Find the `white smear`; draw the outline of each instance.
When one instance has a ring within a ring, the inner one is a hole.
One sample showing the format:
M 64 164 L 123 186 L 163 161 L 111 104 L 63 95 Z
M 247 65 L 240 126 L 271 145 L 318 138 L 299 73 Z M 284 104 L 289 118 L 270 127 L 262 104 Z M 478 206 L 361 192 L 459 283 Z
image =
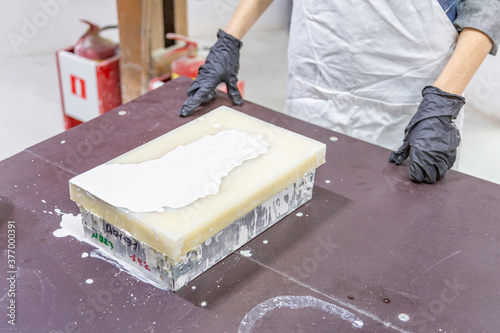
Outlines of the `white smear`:
M 63 144 L 67 141 L 63 140 L 59 143 Z
M 122 110 L 123 111 L 119 111 L 118 114 L 119 115 L 121 116 L 127 114 L 127 112 Z
M 98 258 L 107 262 L 118 268 L 121 271 L 125 272 L 143 282 L 154 286 L 162 290 L 169 290 L 167 286 L 163 285 L 148 277 L 131 265 L 111 255 L 104 250 L 99 248 L 91 241 L 84 236 L 84 231 L 80 214 L 76 215 L 61 213 L 58 209 L 54 209 L 58 214 L 62 215 L 62 219 L 60 223 L 61 228 L 54 231 L 53 234 L 57 238 L 71 236 L 80 241 L 88 244 L 96 248 L 98 248 L 90 253 L 90 257 Z M 89 253 L 82 253 L 82 258 L 87 257 Z
M 94 282 L 93 279 L 87 279 L 86 282 L 88 284 L 92 284 Z
M 184 274 L 184 275 L 179 276 L 176 281 L 176 285 L 180 286 L 181 287 L 187 284 L 188 282 L 189 275 L 188 274 Z M 208 262 L 208 259 L 207 260 Z
M 196 289 L 196 286 L 192 286 L 191 289 L 194 290 Z
M 212 127 L 216 128 L 220 128 L 222 125 L 219 123 L 215 123 L 211 125 Z
M 246 257 L 251 257 L 252 255 L 251 251 L 249 250 L 244 250 L 240 251 L 240 254 Z
M 184 146 L 180 146 L 158 159 L 151 160 L 136 164 L 104 164 L 73 178 L 71 182 L 95 196 L 113 206 L 120 207 L 136 212 L 162 212 L 165 207 L 176 208 L 184 207 L 201 198 L 218 193 L 222 178 L 226 176 L 236 167 L 242 165 L 244 161 L 255 158 L 266 153 L 269 145 L 259 136 L 236 130 L 225 130 L 213 135 L 205 135 L 200 139 Z
M 263 240 L 263 244 L 268 244 L 268 240 Z
M 303 216 L 303 213 L 302 212 L 298 212 L 296 215 L 296 216 L 301 217 Z
M 328 184 L 332 182 L 329 180 L 325 180 L 325 184 L 326 183 Z
M 204 301 L 199 304 L 203 307 L 204 307 L 208 304 Z
M 406 313 L 402 313 L 398 315 L 399 320 L 403 321 L 404 322 L 409 321 L 410 318 L 409 315 L 405 314 Z
M 46 203 L 46 201 L 42 199 L 41 201 L 44 203 Z
M 134 267 L 126 262 L 117 258 L 116 257 L 101 249 L 98 249 L 91 252 L 90 255 L 91 257 L 98 258 L 107 262 L 118 268 L 121 271 L 125 272 L 135 278 L 145 283 L 153 285 L 153 286 L 162 290 L 169 290 L 167 286 L 161 284 L 145 275 Z
M 356 317 L 354 314 L 347 310 L 334 304 L 326 302 L 311 296 L 279 296 L 267 300 L 254 307 L 251 311 L 246 314 L 239 326 L 238 332 L 241 333 L 251 332 L 255 324 L 273 310 L 283 308 L 288 308 L 294 310 L 305 308 L 315 308 L 340 317 L 340 318 L 349 322 L 355 328 L 362 328 L 364 325 L 363 321 Z
M 75 238 L 80 241 L 85 242 L 94 246 L 92 243 L 85 238 L 84 233 L 83 226 L 81 220 L 81 215 L 79 214 L 75 216 L 71 214 L 63 214 L 62 219 L 60 223 L 61 228 L 54 231 L 53 234 L 57 238 L 71 236 Z
M 240 225 L 238 235 L 238 244 L 242 244 L 246 243 L 249 239 L 249 231 L 246 225 Z

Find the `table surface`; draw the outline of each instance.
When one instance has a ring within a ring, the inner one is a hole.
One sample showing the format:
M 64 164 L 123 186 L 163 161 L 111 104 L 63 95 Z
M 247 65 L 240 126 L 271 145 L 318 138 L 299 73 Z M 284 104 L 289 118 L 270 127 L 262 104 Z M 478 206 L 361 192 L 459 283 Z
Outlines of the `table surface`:
M 104 115 L 29 148 L 0 163 L 0 234 L 3 266 L 1 309 L 7 312 L 7 221 L 15 221 L 17 279 L 16 292 L 16 327 L 9 325 L 5 313 L 1 315 L 0 330 L 20 332 L 294 332 L 406 332 L 498 332 L 500 324 L 500 226 L 500 186 L 453 171 L 448 172 L 443 180 L 434 185 L 416 184 L 409 181 L 407 164 L 398 167 L 388 163 L 389 150 L 318 127 L 248 102 L 234 109 L 325 143 L 327 147 L 327 162 L 317 170 L 315 188 L 312 200 L 244 246 L 246 257 L 237 251 L 175 293 L 161 290 L 139 281 L 103 260 L 81 254 L 92 252 L 92 247 L 71 237 L 57 238 L 52 235 L 63 219 L 57 212 L 78 215 L 78 207 L 69 199 L 68 180 L 73 177 L 157 137 L 221 105 L 233 106 L 223 93 L 191 117 L 180 119 L 177 115 L 191 80 L 180 78 Z

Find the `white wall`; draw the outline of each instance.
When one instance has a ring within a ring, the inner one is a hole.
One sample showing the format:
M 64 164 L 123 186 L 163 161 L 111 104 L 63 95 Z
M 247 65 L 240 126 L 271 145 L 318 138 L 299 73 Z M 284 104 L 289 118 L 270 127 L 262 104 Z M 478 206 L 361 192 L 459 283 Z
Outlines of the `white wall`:
M 240 0 L 187 0 L 188 8 L 188 33 L 192 38 L 200 37 L 215 36 L 219 28 L 224 28 L 230 19 Z M 258 32 L 282 29 L 286 28 L 288 23 L 292 0 L 275 0 L 257 22 L 251 31 Z
M 116 0 L 3 0 L 1 5 L 0 18 L 0 57 L 7 57 L 54 52 L 59 49 L 73 45 L 86 30 L 86 25 L 80 22 L 79 19 L 85 19 L 100 25 L 117 24 Z M 118 32 L 110 32 L 105 35 L 117 41 Z
M 86 26 L 78 19 L 86 19 L 100 25 L 117 24 L 116 0 L 3 0 L 0 13 L 0 57 L 21 56 L 51 52 L 74 44 L 79 37 L 85 32 Z M 224 27 L 229 21 L 239 1 L 235 0 L 188 0 L 188 27 L 189 35 L 193 37 L 215 37 L 217 30 Z M 291 0 L 275 0 L 253 28 L 251 32 L 258 32 L 281 29 L 285 28 L 288 24 Z M 106 32 L 106 36 L 118 41 L 118 32 Z
M 489 117 L 500 120 L 500 54 L 496 56 L 489 55 L 476 74 L 465 91 L 466 105 L 469 109 L 477 111 Z

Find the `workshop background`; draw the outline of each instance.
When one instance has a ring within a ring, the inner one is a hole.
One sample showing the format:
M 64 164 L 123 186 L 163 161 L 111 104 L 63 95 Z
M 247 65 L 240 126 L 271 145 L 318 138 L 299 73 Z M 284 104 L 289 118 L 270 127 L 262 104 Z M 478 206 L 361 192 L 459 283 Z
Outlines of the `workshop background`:
M 0 112 L 0 161 L 65 130 L 64 125 L 55 56 L 56 51 L 74 44 L 87 28 L 79 19 L 86 19 L 103 26 L 118 23 L 116 0 L 41 0 L 37 1 L 11 1 L 2 5 L 3 9 L 0 13 L 0 91 L 2 104 Z M 245 81 L 245 99 L 278 111 L 284 111 L 286 85 L 288 28 L 291 9 L 291 0 L 276 0 L 245 38 L 241 56 L 240 78 Z M 462 154 L 459 171 L 500 184 L 500 104 L 500 57 L 488 57 L 466 91 L 465 126 L 462 136 Z M 215 34 L 218 28 L 223 28 L 230 18 L 239 1 L 233 0 L 187 0 L 187 27 L 189 37 L 197 41 L 201 48 L 210 47 L 216 40 Z M 118 31 L 104 31 L 104 36 L 119 43 Z M 52 7 L 47 15 L 46 6 L 50 3 Z M 27 24 L 36 27 L 27 32 Z

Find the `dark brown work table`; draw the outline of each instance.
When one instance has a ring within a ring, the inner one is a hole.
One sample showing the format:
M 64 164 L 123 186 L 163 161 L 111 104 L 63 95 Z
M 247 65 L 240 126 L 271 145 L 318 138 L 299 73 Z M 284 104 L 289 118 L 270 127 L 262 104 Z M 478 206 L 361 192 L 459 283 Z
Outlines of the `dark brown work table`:
M 94 248 L 71 237 L 55 238 L 52 232 L 60 227 L 61 217 L 55 210 L 76 215 L 79 208 L 69 199 L 68 182 L 70 178 L 155 138 L 221 105 L 233 106 L 223 93 L 194 116 L 183 118 L 176 116 L 191 80 L 181 78 L 97 118 L 29 148 L 0 162 L 0 241 L 2 245 L 0 308 L 0 331 L 11 332 L 237 332 L 244 317 L 250 324 L 241 326 L 243 332 L 500 332 L 500 186 L 453 171 L 448 172 L 445 179 L 434 185 L 416 184 L 409 181 L 407 166 L 397 167 L 387 162 L 390 151 L 292 118 L 248 102 L 235 109 L 325 143 L 327 147 L 327 163 L 317 170 L 313 200 L 298 209 L 302 216 L 292 214 L 244 246 L 252 255 L 248 258 L 237 251 L 176 293 L 163 291 L 139 281 L 103 260 L 91 257 L 82 258 L 82 252 L 90 253 Z M 7 325 L 7 221 L 15 221 L 17 278 L 16 299 L 16 326 Z M 364 323 L 361 329 L 354 328 L 352 321 L 338 316 L 345 309 Z M 409 321 L 400 320 L 400 314 L 408 314 Z M 84 282 L 89 278 L 95 280 L 91 285 Z

